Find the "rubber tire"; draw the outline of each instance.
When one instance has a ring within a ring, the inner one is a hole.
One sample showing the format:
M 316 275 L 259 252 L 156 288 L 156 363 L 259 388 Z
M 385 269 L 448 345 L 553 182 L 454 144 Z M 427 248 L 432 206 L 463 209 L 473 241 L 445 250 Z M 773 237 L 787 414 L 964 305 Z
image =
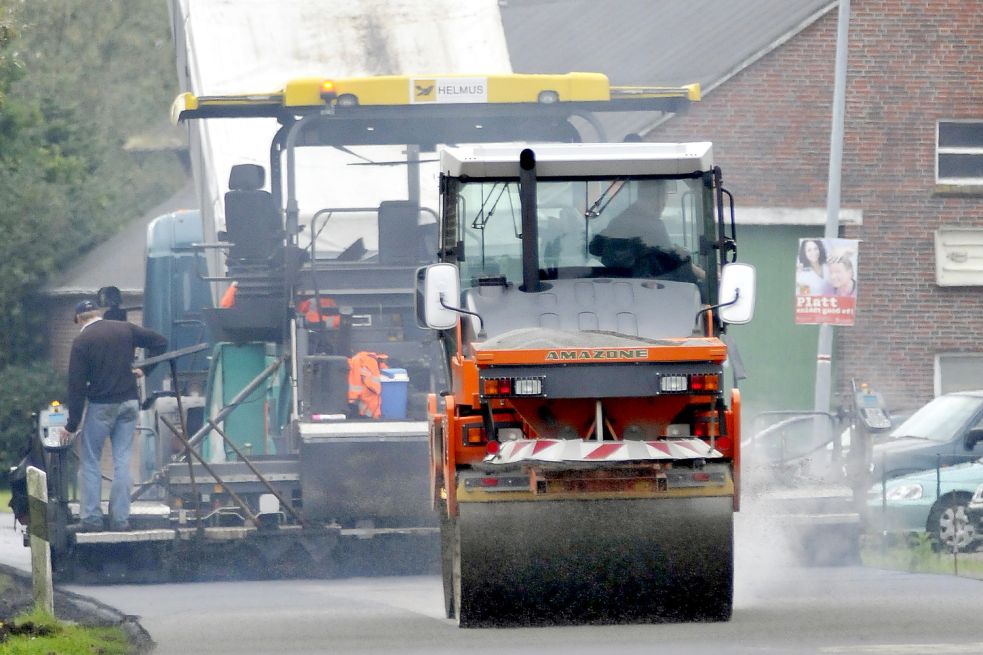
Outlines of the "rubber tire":
M 957 522 L 961 514 L 963 524 L 962 530 L 971 532 L 968 540 L 957 548 L 957 552 L 967 552 L 973 549 L 976 539 L 974 526 L 966 518 L 966 507 L 970 500 L 969 494 L 949 494 L 935 502 L 929 514 L 927 525 L 927 530 L 934 538 L 939 548 L 944 552 L 952 552 L 953 548 L 952 542 L 946 543 L 942 535 L 942 520 L 946 519 L 951 523 L 954 517 Z

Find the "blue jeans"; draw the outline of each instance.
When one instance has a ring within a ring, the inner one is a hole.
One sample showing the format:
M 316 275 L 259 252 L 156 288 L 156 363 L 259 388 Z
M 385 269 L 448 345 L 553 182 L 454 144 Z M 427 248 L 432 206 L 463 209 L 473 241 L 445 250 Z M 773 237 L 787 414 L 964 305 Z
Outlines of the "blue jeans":
M 81 481 L 80 486 L 81 501 L 80 516 L 83 523 L 102 525 L 101 498 L 101 485 L 102 479 L 100 461 L 105 438 L 110 437 L 114 469 L 109 502 L 111 523 L 116 526 L 128 520 L 130 509 L 131 478 L 130 473 L 130 454 L 140 404 L 136 399 L 117 403 L 88 403 L 80 436 Z

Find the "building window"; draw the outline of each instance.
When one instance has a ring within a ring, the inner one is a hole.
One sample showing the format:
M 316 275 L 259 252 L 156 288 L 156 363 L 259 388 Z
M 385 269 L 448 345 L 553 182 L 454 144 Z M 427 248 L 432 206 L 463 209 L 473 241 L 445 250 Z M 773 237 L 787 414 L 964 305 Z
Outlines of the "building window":
M 983 353 L 942 353 L 936 355 L 935 360 L 934 391 L 936 396 L 956 391 L 983 389 Z
M 937 122 L 937 142 L 936 183 L 941 184 L 964 185 L 983 185 L 983 120 L 949 120 Z

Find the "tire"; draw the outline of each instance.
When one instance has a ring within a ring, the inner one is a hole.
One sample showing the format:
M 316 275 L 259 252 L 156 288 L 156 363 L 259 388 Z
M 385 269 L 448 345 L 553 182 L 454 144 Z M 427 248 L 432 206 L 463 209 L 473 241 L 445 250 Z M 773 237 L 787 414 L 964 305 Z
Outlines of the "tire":
M 970 499 L 969 494 L 952 494 L 939 499 L 935 504 L 930 512 L 927 527 L 928 532 L 932 535 L 941 549 L 948 552 L 966 552 L 972 549 L 977 537 L 974 525 L 966 517 L 966 507 Z

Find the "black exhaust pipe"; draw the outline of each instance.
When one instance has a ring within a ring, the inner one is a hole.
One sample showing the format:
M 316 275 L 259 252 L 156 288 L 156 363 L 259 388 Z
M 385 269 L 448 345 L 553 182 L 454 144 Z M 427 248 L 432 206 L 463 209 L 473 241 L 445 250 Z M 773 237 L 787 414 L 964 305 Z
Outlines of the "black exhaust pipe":
M 520 194 L 522 234 L 523 285 L 519 289 L 525 292 L 538 292 L 540 288 L 538 252 L 538 232 L 535 154 L 531 149 L 525 148 L 520 154 L 519 162 L 520 166 L 519 190 Z

